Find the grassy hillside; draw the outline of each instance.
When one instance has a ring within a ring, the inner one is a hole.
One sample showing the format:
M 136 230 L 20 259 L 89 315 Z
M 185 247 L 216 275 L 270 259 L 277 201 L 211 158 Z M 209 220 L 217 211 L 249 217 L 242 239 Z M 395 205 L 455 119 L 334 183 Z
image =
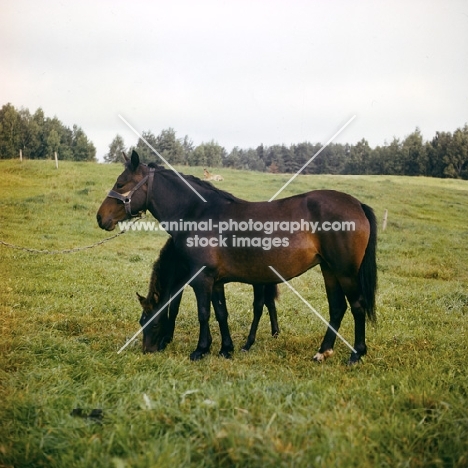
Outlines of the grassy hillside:
M 267 317 L 261 321 L 256 343 L 248 354 L 239 352 L 251 321 L 252 287 L 233 283 L 226 286 L 231 330 L 236 348 L 232 361 L 217 357 L 220 344 L 216 321 L 212 318 L 213 353 L 198 363 L 189 362 L 188 355 L 196 346 L 198 327 L 195 298 L 190 287 L 185 291 L 174 340 L 162 354 L 142 355 L 140 339 L 118 355 L 117 350 L 137 331 L 140 308 L 134 292 L 146 293 L 151 267 L 167 237 L 159 232 L 129 232 L 97 247 L 72 254 L 50 255 L 16 250 L 0 245 L 0 321 L 0 467 L 67 467 L 232 466 L 405 467 L 468 466 L 468 386 L 466 358 L 468 354 L 468 181 L 378 176 L 299 176 L 280 197 L 320 188 L 331 188 L 347 192 L 374 208 L 380 224 L 385 209 L 389 210 L 387 231 L 379 233 L 378 260 L 379 271 L 378 324 L 367 328 L 368 354 L 362 364 L 349 369 L 345 364 L 349 353 L 345 345 L 337 341 L 334 357 L 320 365 L 311 360 L 323 337 L 324 325 L 283 285 L 278 306 L 281 335 L 275 340 L 270 335 Z M 62 162 L 58 171 L 51 161 L 0 161 L 2 184 L 0 204 L 0 240 L 25 247 L 53 250 L 89 245 L 112 235 L 99 229 L 95 220 L 96 211 L 121 170 L 119 165 Z M 215 184 L 245 199 L 268 200 L 290 177 L 285 176 L 219 169 L 225 180 Z M 327 303 L 320 271 L 317 267 L 291 283 L 318 310 L 327 318 Z M 102 421 L 71 417 L 73 408 L 103 409 Z M 352 342 L 354 329 L 351 313 L 347 313 L 340 332 Z M 181 168 L 185 172 L 202 177 L 203 168 Z

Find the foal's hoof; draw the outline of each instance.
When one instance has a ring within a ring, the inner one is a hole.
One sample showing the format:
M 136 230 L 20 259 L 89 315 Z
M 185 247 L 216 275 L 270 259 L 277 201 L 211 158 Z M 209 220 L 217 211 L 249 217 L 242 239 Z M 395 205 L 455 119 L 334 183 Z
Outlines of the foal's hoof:
M 332 356 L 334 352 L 333 349 L 328 349 L 330 350 L 327 350 L 322 353 L 318 352 L 313 358 L 314 361 L 319 362 L 324 362 L 328 357 Z
M 210 351 L 202 351 L 196 350 L 190 354 L 190 360 L 193 361 L 198 361 L 204 358 L 205 354 L 206 354 Z
M 234 346 L 232 343 L 221 347 L 220 351 L 219 352 L 219 356 L 223 357 L 227 359 L 231 359 L 232 358 L 232 354 L 234 350 Z
M 158 351 L 163 351 L 165 348 L 166 350 L 167 345 L 172 342 L 172 337 L 166 336 L 162 338 L 159 344 Z

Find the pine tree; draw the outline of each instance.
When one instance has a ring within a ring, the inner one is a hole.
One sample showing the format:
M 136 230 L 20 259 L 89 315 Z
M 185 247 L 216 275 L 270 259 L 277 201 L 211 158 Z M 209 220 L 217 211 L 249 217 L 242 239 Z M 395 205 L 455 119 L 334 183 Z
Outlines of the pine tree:
M 122 153 L 126 153 L 126 150 L 123 138 L 118 134 L 116 136 L 110 144 L 108 153 L 104 157 L 104 161 L 108 163 L 114 163 L 122 161 Z

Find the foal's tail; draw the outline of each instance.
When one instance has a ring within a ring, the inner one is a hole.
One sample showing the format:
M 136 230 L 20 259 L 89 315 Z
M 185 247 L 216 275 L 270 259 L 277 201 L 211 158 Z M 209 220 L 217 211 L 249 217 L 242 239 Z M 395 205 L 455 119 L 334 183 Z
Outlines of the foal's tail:
M 362 203 L 362 208 L 370 224 L 370 236 L 363 260 L 360 267 L 359 273 L 361 289 L 364 299 L 365 304 L 364 305 L 367 317 L 372 321 L 376 321 L 376 313 L 375 298 L 377 287 L 377 267 L 376 258 L 377 236 L 377 221 L 373 209 Z
M 267 301 L 274 301 L 278 299 L 279 297 L 279 288 L 277 284 L 266 284 L 264 289 L 265 303 L 267 303 Z

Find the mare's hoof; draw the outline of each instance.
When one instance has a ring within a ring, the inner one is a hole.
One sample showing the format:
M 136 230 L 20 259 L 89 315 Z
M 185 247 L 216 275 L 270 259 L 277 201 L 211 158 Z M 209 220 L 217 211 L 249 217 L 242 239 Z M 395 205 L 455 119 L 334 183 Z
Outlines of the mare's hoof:
M 330 350 L 327 350 L 322 353 L 318 352 L 313 358 L 314 361 L 319 362 L 324 362 L 328 357 L 332 356 L 334 352 L 333 349 L 328 349 Z
M 361 356 L 355 353 L 352 353 L 347 363 L 348 366 L 353 366 L 358 364 L 361 363 Z

